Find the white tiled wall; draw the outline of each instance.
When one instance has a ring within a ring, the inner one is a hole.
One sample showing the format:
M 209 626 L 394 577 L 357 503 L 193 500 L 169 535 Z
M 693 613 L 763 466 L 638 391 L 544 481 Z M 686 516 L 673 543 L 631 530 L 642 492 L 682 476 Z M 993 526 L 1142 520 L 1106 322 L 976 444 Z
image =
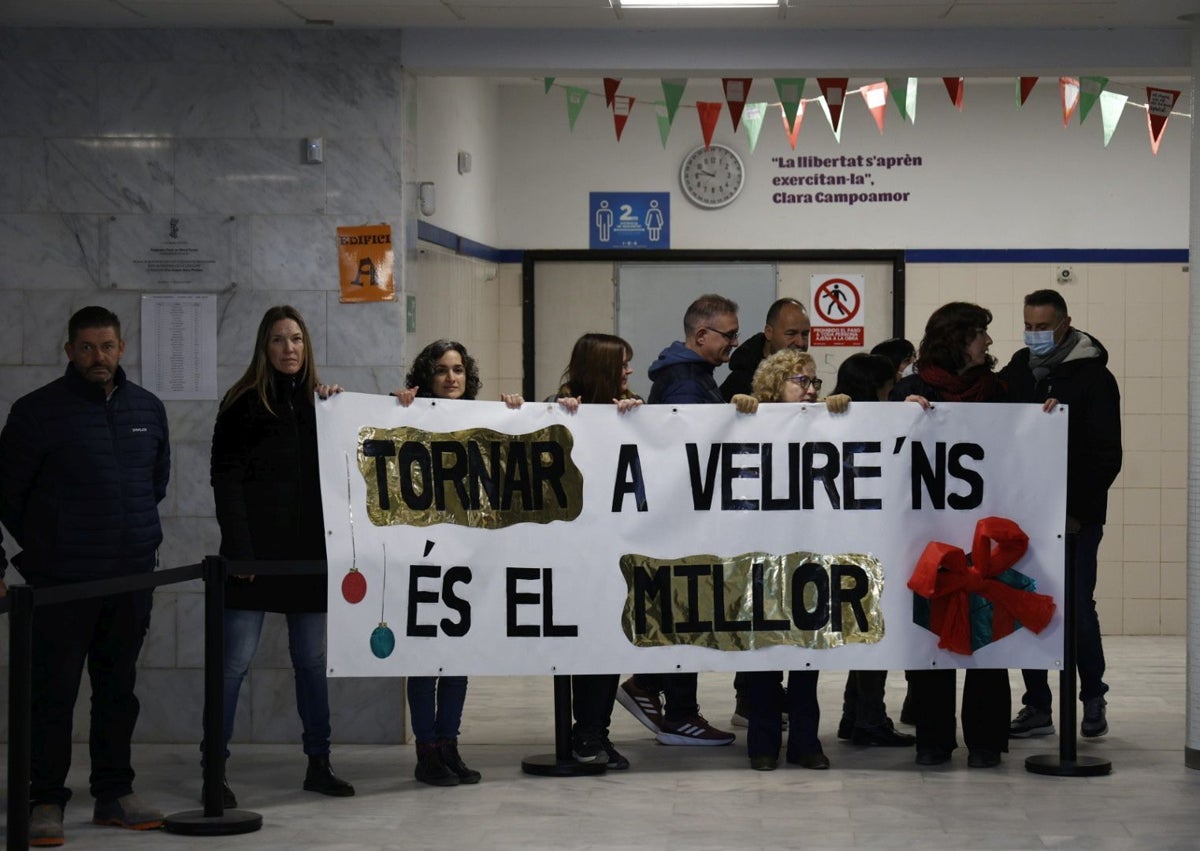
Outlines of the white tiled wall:
M 1094 334 L 1110 352 L 1110 367 L 1122 391 L 1124 466 L 1110 494 L 1108 520 L 1100 551 L 1097 602 L 1103 631 L 1112 634 L 1184 634 L 1186 630 L 1186 512 L 1188 272 L 1183 266 L 1167 264 L 1072 264 L 1073 280 L 1067 284 L 1056 283 L 1056 264 L 914 264 L 907 267 L 905 324 L 907 336 L 917 343 L 930 312 L 949 300 L 975 301 L 993 311 L 992 351 L 1002 366 L 1021 344 L 1023 297 L 1034 289 L 1059 289 L 1067 302 L 1074 326 Z

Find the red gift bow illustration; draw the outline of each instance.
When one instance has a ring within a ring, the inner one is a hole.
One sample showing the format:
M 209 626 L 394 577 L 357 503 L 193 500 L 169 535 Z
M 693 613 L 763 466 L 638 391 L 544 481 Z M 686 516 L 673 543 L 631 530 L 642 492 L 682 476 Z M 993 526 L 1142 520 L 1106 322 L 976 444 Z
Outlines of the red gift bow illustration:
M 988 517 L 977 521 L 970 562 L 961 548 L 940 542 L 930 542 L 922 554 L 908 583 L 910 589 L 930 601 L 930 630 L 939 635 L 939 647 L 960 654 L 971 655 L 969 595 L 976 594 L 993 604 L 993 641 L 1013 633 L 1017 621 L 1038 634 L 1049 624 L 1056 608 L 1053 597 L 1011 587 L 995 577 L 1018 562 L 1028 550 L 1028 537 L 1014 521 L 999 517 Z

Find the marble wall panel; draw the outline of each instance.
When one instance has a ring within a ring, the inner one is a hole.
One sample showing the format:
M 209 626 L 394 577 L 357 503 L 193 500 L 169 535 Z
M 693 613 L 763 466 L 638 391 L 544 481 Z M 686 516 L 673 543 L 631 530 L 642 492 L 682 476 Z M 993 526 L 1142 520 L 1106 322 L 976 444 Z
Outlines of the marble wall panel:
M 204 668 L 204 646 L 205 624 L 203 585 L 197 590 L 181 590 L 176 592 L 175 608 L 176 612 L 176 666 L 180 668 Z
M 159 562 L 161 567 L 168 568 L 198 563 L 207 555 L 217 554 L 219 546 L 219 531 L 215 517 L 162 517 L 163 541 L 159 550 Z
M 403 181 L 399 143 L 394 137 L 334 137 L 326 141 L 327 211 L 331 214 L 363 217 L 352 221 L 359 223 L 382 221 L 391 224 L 395 230 L 402 226 L 404 208 Z
M 400 365 L 402 358 L 405 322 L 405 310 L 403 296 L 398 296 L 397 301 L 362 304 L 340 304 L 337 293 L 330 293 L 328 297 L 327 326 L 328 354 L 325 363 L 354 366 L 377 365 Z
M 367 136 L 399 139 L 401 134 L 401 110 L 402 70 L 398 64 L 365 64 L 355 61 L 344 65 L 305 63 L 290 64 L 284 79 L 284 110 L 282 128 L 284 135 L 305 136 L 322 136 L 331 139 Z
M 41 138 L 7 137 L 0 138 L 0 212 L 7 213 L 30 212 L 45 212 L 50 209 L 46 167 L 47 144 Z
M 177 490 L 173 514 L 177 517 L 213 517 L 215 512 L 212 488 L 210 482 L 211 441 L 183 441 L 172 437 L 172 482 Z
M 121 322 L 121 333 L 126 345 L 120 361 L 132 381 L 140 382 L 140 294 L 128 292 L 120 293 L 110 290 L 54 290 L 26 291 L 21 314 L 23 333 L 22 357 L 25 364 L 58 365 L 65 366 L 67 359 L 63 348 L 67 337 L 67 324 L 71 315 L 85 306 L 100 305 L 115 313 Z
M 98 132 L 96 107 L 98 87 L 94 65 L 82 62 L 56 62 L 33 59 L 25 60 L 12 58 L 0 50 L 0 126 L 6 136 L 51 137 L 94 135 Z
M 362 223 L 357 219 L 352 222 L 330 216 L 258 216 L 243 217 L 241 224 L 248 235 L 250 265 L 246 278 L 250 287 L 285 293 L 291 290 L 322 290 L 337 291 L 339 286 L 336 228 L 341 225 Z
M 89 213 L 168 213 L 173 207 L 173 143 L 167 139 L 92 138 L 50 139 L 46 140 L 46 167 L 50 205 L 55 210 Z
M 28 393 L 62 376 L 65 366 L 65 359 L 63 366 L 0 366 L 0 411 L 4 412 L 5 419 L 13 402 Z M 10 546 L 6 548 L 10 556 L 14 550 L 9 540 Z
M 197 670 L 171 668 L 167 669 L 145 669 L 139 672 L 136 691 L 141 708 L 134 736 L 134 741 L 148 743 L 195 743 L 197 748 L 195 776 L 199 779 L 199 748 L 203 727 L 203 673 Z M 135 753 L 134 766 L 136 771 L 137 761 Z M 86 725 L 83 734 L 86 741 Z
M 250 699 L 250 740 L 259 743 L 295 743 L 299 754 L 302 728 L 296 707 L 293 672 L 289 666 L 286 670 L 275 668 L 256 668 L 243 686 L 241 700 Z
M 303 137 L 298 136 L 291 138 L 247 139 L 179 139 L 177 145 L 176 170 L 176 213 L 279 214 L 322 213 L 325 205 L 325 171 L 321 164 L 306 164 L 303 159 Z
M 337 383 L 350 392 L 373 394 L 389 394 L 403 386 L 405 372 L 401 366 L 368 367 L 354 367 L 334 365 L 321 369 L 321 381 Z
M 0 337 L 0 364 L 9 365 L 20 365 L 22 361 L 24 330 L 23 323 L 11 320 L 22 315 L 24 296 L 23 292 L 12 290 L 0 290 L 0 316 L 10 317 L 4 332 Z
M 171 439 L 173 447 L 177 442 L 193 442 L 205 444 L 206 449 L 210 445 L 218 406 L 218 401 L 198 400 L 196 401 L 173 401 L 166 404 Z M 227 383 L 218 383 L 218 393 L 222 393 L 232 380 Z M 221 378 L 220 373 L 218 377 L 219 382 Z
M 102 287 L 98 218 L 93 215 L 47 214 L 0 214 L 0 289 L 20 289 L 50 286 L 58 289 Z
M 125 61 L 162 61 L 170 58 L 173 40 L 169 34 L 161 30 L 145 29 L 69 29 L 47 28 L 0 28 L 0 56 L 13 60 L 35 60 L 39 62 L 78 62 L 85 63 Z
M 404 680 L 400 678 L 330 678 L 329 684 L 333 738 L 334 746 L 340 744 L 403 743 L 406 739 Z
M 292 64 L 301 56 L 308 61 L 335 62 L 358 66 L 364 64 L 364 56 L 380 57 L 379 61 L 389 65 L 395 62 L 394 34 L 365 30 L 304 30 L 298 29 L 276 30 L 231 30 L 208 29 L 202 30 L 174 31 L 166 35 L 171 45 L 171 58 L 178 62 L 215 62 Z
M 150 627 L 144 641 L 138 664 L 140 668 L 174 668 L 176 664 L 177 614 L 176 600 L 177 594 L 170 590 L 171 586 L 163 586 L 155 591 L 150 621 Z
M 289 304 L 296 308 L 304 318 L 313 342 L 314 354 L 318 364 L 326 363 L 326 294 L 322 292 L 300 291 L 285 292 L 243 289 L 239 288 L 219 300 L 218 333 L 218 363 L 239 367 L 237 375 L 244 371 L 252 356 L 258 326 L 266 310 L 275 305 Z
M 281 89 L 286 70 L 283 66 L 266 64 L 197 63 L 170 61 L 157 63 L 133 62 L 101 66 L 99 105 L 101 132 L 118 136 L 222 137 L 275 136 L 280 134 L 283 98 Z

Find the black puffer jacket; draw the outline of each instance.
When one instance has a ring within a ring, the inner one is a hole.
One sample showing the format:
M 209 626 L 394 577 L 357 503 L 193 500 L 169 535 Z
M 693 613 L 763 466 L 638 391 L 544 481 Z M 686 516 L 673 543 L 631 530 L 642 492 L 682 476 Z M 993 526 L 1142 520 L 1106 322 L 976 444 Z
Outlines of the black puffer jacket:
M 217 517 L 222 536 L 220 554 L 233 559 L 312 560 L 325 558 L 314 405 L 302 382 L 276 373 L 270 413 L 253 390 L 244 393 L 218 415 L 212 443 L 211 476 Z M 226 605 L 231 608 L 281 612 L 326 611 L 326 577 L 322 575 L 258 576 L 251 580 L 231 576 L 226 588 Z
M 1030 352 L 1027 347 L 1017 351 L 1000 375 L 1008 384 L 1013 402 L 1041 403 L 1052 397 L 1069 406 L 1067 465 L 1067 515 L 1086 525 L 1104 524 L 1106 520 L 1107 492 L 1121 469 L 1123 455 L 1122 444 L 1119 388 L 1114 377 L 1107 368 L 1108 353 L 1099 341 L 1082 331 L 1073 331 L 1083 336 L 1066 360 L 1055 366 L 1045 378 L 1038 382 L 1030 368 Z
M 70 364 L 62 377 L 23 397 L 13 405 L 0 438 L 0 517 L 22 550 L 12 562 L 31 585 L 91 580 L 153 571 L 162 534 L 157 505 L 165 496 L 170 470 L 169 428 L 164 407 L 159 398 L 128 380 L 122 367 L 116 368 L 114 392 L 106 399 L 103 387 L 80 376 Z
M 731 401 L 735 394 L 752 394 L 752 379 L 759 365 L 765 358 L 763 354 L 766 343 L 765 333 L 759 332 L 740 344 L 731 355 L 729 362 L 730 372 L 719 388 L 725 401 Z

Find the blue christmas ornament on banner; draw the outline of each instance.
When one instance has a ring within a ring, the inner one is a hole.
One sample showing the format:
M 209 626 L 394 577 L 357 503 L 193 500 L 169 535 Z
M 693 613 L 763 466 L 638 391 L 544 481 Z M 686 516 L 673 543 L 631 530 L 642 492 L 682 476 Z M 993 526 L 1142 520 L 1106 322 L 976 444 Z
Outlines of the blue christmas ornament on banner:
M 370 646 L 373 653 L 377 658 L 384 659 L 389 657 L 394 651 L 396 642 L 395 635 L 385 622 L 380 622 L 379 626 L 372 632 L 370 639 Z

